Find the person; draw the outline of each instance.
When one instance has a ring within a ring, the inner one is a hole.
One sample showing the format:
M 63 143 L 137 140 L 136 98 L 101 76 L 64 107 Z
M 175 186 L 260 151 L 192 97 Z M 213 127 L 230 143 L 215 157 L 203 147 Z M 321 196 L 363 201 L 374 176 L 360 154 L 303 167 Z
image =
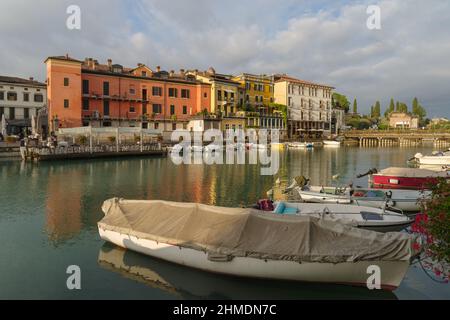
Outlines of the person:
M 26 160 L 27 150 L 27 138 L 24 137 L 22 133 L 22 138 L 20 140 L 20 153 L 23 160 Z

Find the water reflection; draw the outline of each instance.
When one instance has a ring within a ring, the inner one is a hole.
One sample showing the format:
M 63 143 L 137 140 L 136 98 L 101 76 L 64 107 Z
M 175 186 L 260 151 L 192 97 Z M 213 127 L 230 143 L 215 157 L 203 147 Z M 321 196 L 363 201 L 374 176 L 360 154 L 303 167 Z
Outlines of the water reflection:
M 193 299 L 353 299 L 398 299 L 393 292 L 379 290 L 371 291 L 365 288 L 340 285 L 319 284 L 268 280 L 245 279 L 208 273 L 156 259 L 123 249 L 105 242 L 99 253 L 98 262 L 100 266 L 107 270 L 115 272 L 122 276 L 145 284 L 153 288 L 172 294 L 174 298 Z

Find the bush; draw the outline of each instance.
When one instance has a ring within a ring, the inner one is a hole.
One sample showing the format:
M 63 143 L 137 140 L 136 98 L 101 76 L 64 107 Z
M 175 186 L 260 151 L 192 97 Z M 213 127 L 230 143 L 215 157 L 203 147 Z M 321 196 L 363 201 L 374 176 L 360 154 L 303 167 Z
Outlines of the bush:
M 426 255 L 431 261 L 427 265 L 436 275 L 448 281 L 450 274 L 450 184 L 443 178 L 435 185 L 430 186 L 432 193 L 431 197 L 422 201 L 422 213 L 416 216 L 416 220 L 412 227 L 412 231 L 423 236 L 424 241 L 423 248 Z
M 114 136 L 110 136 L 109 135 L 108 140 L 110 143 L 115 143 L 116 141 L 116 137 Z
M 78 136 L 76 139 L 76 143 L 80 145 L 86 145 L 88 141 L 88 138 L 85 136 Z

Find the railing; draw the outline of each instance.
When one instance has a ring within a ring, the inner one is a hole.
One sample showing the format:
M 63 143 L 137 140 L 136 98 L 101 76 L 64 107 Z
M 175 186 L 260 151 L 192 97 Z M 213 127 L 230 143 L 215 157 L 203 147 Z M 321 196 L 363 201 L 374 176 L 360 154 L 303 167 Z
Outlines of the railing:
M 76 145 L 52 147 L 45 146 L 33 147 L 28 148 L 27 153 L 41 156 L 56 155 L 84 154 L 101 153 L 109 153 L 132 152 L 138 152 L 159 151 L 163 150 L 160 143 L 149 143 L 141 145 L 139 144 L 129 144 L 109 145 L 105 144 L 92 146 L 92 148 L 88 145 Z

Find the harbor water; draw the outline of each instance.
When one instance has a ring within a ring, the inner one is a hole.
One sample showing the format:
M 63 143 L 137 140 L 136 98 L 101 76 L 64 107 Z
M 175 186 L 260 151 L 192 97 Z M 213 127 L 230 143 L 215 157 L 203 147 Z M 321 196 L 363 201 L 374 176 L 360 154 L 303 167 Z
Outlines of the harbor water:
M 29 163 L 13 160 L 0 160 L 0 281 L 0 299 L 266 299 L 347 299 L 450 299 L 450 285 L 440 283 L 418 265 L 411 266 L 401 286 L 394 292 L 377 291 L 347 286 L 246 279 L 211 274 L 158 260 L 118 248 L 100 240 L 96 224 L 103 216 L 101 205 L 104 200 L 113 197 L 133 199 L 158 199 L 195 202 L 214 205 L 237 207 L 254 204 L 258 199 L 266 197 L 266 191 L 273 188 L 278 177 L 285 186 L 295 176 L 304 175 L 317 185 L 344 185 L 354 180 L 355 185 L 367 186 L 367 178 L 355 179 L 356 175 L 372 168 L 383 168 L 391 166 L 406 166 L 406 160 L 418 152 L 429 154 L 434 148 L 421 147 L 363 148 L 356 147 L 318 148 L 312 150 L 289 150 L 280 153 L 280 169 L 277 176 L 260 176 L 260 165 L 174 165 L 170 158 L 152 157 Z M 76 265 L 81 268 L 81 290 L 68 290 L 66 283 L 68 277 L 67 266 Z

